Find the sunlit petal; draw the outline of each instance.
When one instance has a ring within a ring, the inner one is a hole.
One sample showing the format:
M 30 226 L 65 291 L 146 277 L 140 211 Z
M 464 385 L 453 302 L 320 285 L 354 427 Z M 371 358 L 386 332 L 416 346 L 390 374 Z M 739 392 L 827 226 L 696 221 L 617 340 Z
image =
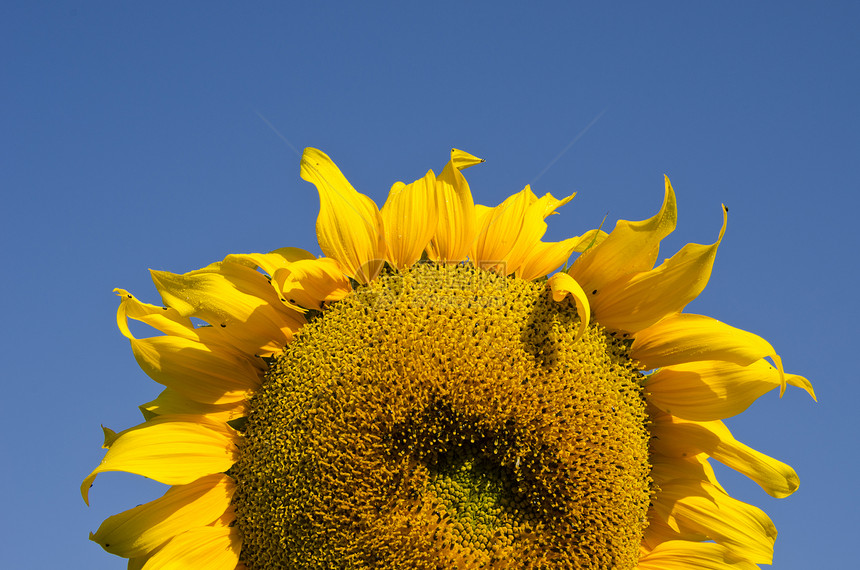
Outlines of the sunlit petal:
M 102 461 L 84 481 L 81 486 L 81 492 L 86 502 L 89 489 L 98 474 L 107 471 L 123 471 L 140 475 L 171 485 L 187 484 L 202 476 L 226 471 L 236 460 L 238 451 L 236 445 L 237 437 L 227 426 L 205 418 L 190 416 L 158 416 L 145 423 L 121 432 L 111 445 Z
M 528 256 L 517 269 L 516 274 L 520 279 L 531 280 L 545 276 L 557 269 L 566 262 L 579 242 L 579 238 L 572 238 L 559 242 L 538 242 L 532 246 Z
M 665 178 L 665 196 L 663 204 L 658 214 L 646 220 L 635 222 L 619 220 L 612 232 L 602 241 L 584 252 L 574 263 L 568 273 L 589 293 L 602 290 L 604 286 L 628 274 L 650 270 L 657 259 L 660 241 L 675 229 L 677 214 L 675 196 L 668 178 Z
M 216 405 L 202 403 L 186 397 L 171 389 L 165 388 L 156 399 L 138 406 L 145 420 L 150 420 L 156 416 L 173 415 L 183 415 L 206 416 L 207 418 L 222 424 L 245 415 L 247 402 L 243 400 Z
M 655 452 L 665 457 L 681 458 L 698 453 L 704 453 L 754 480 L 770 495 L 780 498 L 791 494 L 799 487 L 799 479 L 791 467 L 775 459 L 769 457 L 735 440 L 730 432 L 721 421 L 701 422 L 685 421 L 666 414 L 653 417 L 651 431 L 655 438 L 652 444 Z
M 733 554 L 728 548 L 715 543 L 690 542 L 683 540 L 675 540 L 661 543 L 641 557 L 635 570 L 758 570 L 758 566 Z
M 166 336 L 141 339 L 131 339 L 132 350 L 139 365 L 152 379 L 192 399 L 211 404 L 220 404 L 238 401 L 247 397 L 250 390 L 260 385 L 261 380 L 259 372 L 248 358 L 215 349 L 202 343 L 177 337 Z
M 303 260 L 292 263 L 287 267 L 276 270 L 273 276 L 273 282 L 277 287 L 280 293 L 282 302 L 302 310 L 309 309 L 320 309 L 324 303 L 337 301 L 343 298 L 352 288 L 340 265 L 336 260 L 329 258 L 319 258 L 321 259 Z
M 704 421 L 728 418 L 744 411 L 760 396 L 781 385 L 779 370 L 765 360 L 760 360 L 745 366 L 726 361 L 707 360 L 665 366 L 649 376 L 646 385 L 648 401 L 663 411 L 688 420 Z M 802 388 L 815 398 L 814 390 L 808 380 L 798 375 L 786 375 L 786 383 Z
M 770 343 L 755 334 L 736 328 L 706 316 L 690 314 L 675 314 L 637 332 L 631 350 L 631 358 L 639 361 L 644 370 L 702 360 L 721 360 L 745 366 L 766 357 L 772 358 L 780 375 L 781 397 L 787 383 L 780 358 Z
M 734 499 L 705 481 L 676 479 L 661 486 L 660 493 L 654 505 L 655 513 L 671 527 L 676 528 L 678 524 L 697 531 L 730 550 L 735 556 L 757 564 L 771 564 L 776 530 L 768 516 L 758 508 Z
M 580 325 L 575 340 L 579 339 L 587 328 L 590 321 L 590 309 L 587 296 L 578 283 L 571 277 L 567 274 L 561 273 L 557 273 L 551 277 L 548 281 L 554 301 L 560 302 L 570 294 L 573 299 L 577 308 L 577 313 L 580 318 Z
M 727 217 L 724 208 L 724 221 L 717 240 L 713 245 L 688 244 L 678 253 L 653 270 L 632 274 L 609 283 L 591 297 L 592 309 L 596 317 L 607 329 L 628 332 L 636 332 L 653 324 L 668 315 L 679 312 L 703 290 L 710 276 L 716 252 L 725 232 Z
M 387 259 L 397 269 L 409 267 L 419 259 L 436 231 L 438 215 L 436 201 L 436 176 L 429 170 L 425 177 L 407 185 L 400 183 L 393 185 L 381 212 L 385 230 L 385 240 L 387 248 Z
M 217 570 L 236 570 L 241 549 L 241 540 L 238 527 L 205 526 L 191 529 L 175 537 L 149 559 L 143 567 L 143 570 L 179 570 L 196 569 Z
M 242 264 L 229 262 L 213 264 L 203 269 L 183 274 L 176 274 L 163 271 L 151 271 L 153 280 L 166 305 L 176 310 L 184 317 L 195 317 L 203 320 L 213 326 L 222 328 L 221 333 L 245 353 L 258 354 L 270 354 L 278 352 L 291 340 L 293 335 L 305 321 L 301 314 L 284 306 L 266 277 L 251 267 Z
M 475 206 L 469 186 L 460 171 L 470 166 L 483 162 L 483 160 L 456 149 L 451 150 L 451 159 L 436 179 L 436 190 L 438 210 L 437 228 L 428 251 L 431 255 L 431 259 L 457 263 L 464 261 L 469 253 L 474 239 L 478 230 L 476 222 Z
M 174 486 L 158 499 L 110 517 L 104 521 L 96 532 L 90 535 L 90 539 L 98 543 L 110 553 L 129 558 L 146 555 L 189 528 L 209 525 L 221 516 L 230 505 L 235 485 L 231 478 L 223 474 L 211 474 L 185 485 Z
M 524 226 L 526 212 L 530 205 L 537 201 L 536 197 L 527 185 L 522 191 L 509 197 L 497 206 L 482 214 L 481 221 L 471 256 L 473 263 L 480 267 L 486 267 L 500 265 L 502 274 L 512 273 L 515 269 L 507 267 L 508 258 Z M 544 218 L 537 216 L 542 224 Z
M 323 253 L 341 263 L 346 274 L 363 284 L 375 278 L 385 260 L 385 246 L 383 222 L 379 210 L 372 200 L 356 191 L 329 157 L 318 149 L 306 148 L 301 161 L 301 177 L 317 187 L 321 205 L 316 227 L 318 242 Z

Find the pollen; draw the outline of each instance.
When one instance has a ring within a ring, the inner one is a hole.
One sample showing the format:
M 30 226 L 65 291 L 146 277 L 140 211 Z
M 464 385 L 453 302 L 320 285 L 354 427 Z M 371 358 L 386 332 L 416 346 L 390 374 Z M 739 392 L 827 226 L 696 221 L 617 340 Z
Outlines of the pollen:
M 580 320 L 571 301 L 554 302 L 545 280 L 531 281 L 502 276 L 464 264 L 448 265 L 422 262 L 400 271 L 387 271 L 316 315 L 272 362 L 262 387 L 251 397 L 240 457 L 230 472 L 238 486 L 233 500 L 242 541 L 241 558 L 250 569 L 473 569 L 508 568 L 635 569 L 653 488 L 650 478 L 648 418 L 638 372 L 628 355 L 630 341 L 614 338 L 594 324 L 574 343 Z

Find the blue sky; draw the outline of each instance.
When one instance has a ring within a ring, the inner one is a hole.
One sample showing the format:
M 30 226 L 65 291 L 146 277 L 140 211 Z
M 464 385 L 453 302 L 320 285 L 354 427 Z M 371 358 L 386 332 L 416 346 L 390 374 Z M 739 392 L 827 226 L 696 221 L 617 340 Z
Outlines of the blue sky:
M 858 390 L 852 322 L 858 316 L 856 248 L 860 155 L 859 7 L 853 2 L 574 2 L 346 3 L 228 3 L 6 2 L 0 8 L 0 165 L 5 321 L 2 344 L 9 434 L 3 441 L 5 501 L 3 567 L 115 569 L 125 565 L 86 539 L 104 517 L 161 494 L 160 486 L 126 474 L 100 475 L 86 508 L 77 487 L 102 456 L 100 423 L 119 430 L 141 421 L 135 406 L 154 397 L 160 388 L 141 373 L 115 323 L 114 286 L 129 289 L 145 300 L 158 302 L 147 268 L 185 272 L 235 252 L 265 251 L 288 245 L 315 250 L 316 191 L 299 178 L 297 149 L 314 145 L 331 155 L 355 186 L 381 204 L 394 180 L 410 181 L 444 165 L 450 147 L 462 148 L 488 161 L 466 172 L 477 202 L 494 205 L 529 182 L 537 193 L 579 194 L 550 221 L 550 240 L 579 234 L 602 220 L 649 218 L 660 206 L 664 172 L 678 193 L 679 229 L 664 242 L 667 257 L 687 242 L 712 243 L 721 224 L 720 203 L 730 206 L 729 224 L 708 289 L 687 308 L 765 336 L 782 355 L 787 369 L 811 379 L 821 401 L 816 405 L 799 390 L 765 396 L 745 414 L 727 422 L 739 439 L 794 466 L 802 479 L 798 493 L 784 500 L 772 499 L 745 478 L 720 471 L 725 485 L 735 496 L 766 509 L 779 528 L 774 567 L 784 570 L 846 567 L 856 561 Z

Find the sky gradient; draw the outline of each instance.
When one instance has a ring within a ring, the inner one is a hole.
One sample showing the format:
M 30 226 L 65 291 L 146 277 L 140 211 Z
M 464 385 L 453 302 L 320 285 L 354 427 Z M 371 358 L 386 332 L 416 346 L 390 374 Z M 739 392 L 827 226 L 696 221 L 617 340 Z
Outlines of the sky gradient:
M 767 394 L 746 413 L 726 422 L 740 440 L 795 467 L 802 487 L 790 498 L 775 500 L 740 475 L 720 470 L 721 480 L 732 495 L 765 509 L 778 527 L 774 569 L 845 568 L 856 561 L 858 386 L 851 324 L 858 315 L 857 223 L 860 183 L 859 7 L 853 2 L 697 2 L 533 3 L 516 2 L 350 3 L 157 3 L 3 2 L 0 11 L 0 178 L 2 213 L 4 328 L 2 344 L 9 434 L 2 443 L 5 460 L 2 568 L 125 569 L 125 563 L 86 539 L 105 517 L 160 495 L 164 487 L 128 474 L 101 474 L 85 507 L 77 487 L 102 456 L 100 423 L 119 431 L 141 421 L 136 406 L 155 397 L 161 388 L 140 371 L 115 323 L 115 286 L 128 289 L 147 302 L 159 302 L 147 268 L 186 272 L 233 253 L 266 251 L 289 245 L 319 253 L 313 228 L 319 204 L 315 188 L 299 178 L 299 151 L 310 145 L 328 152 L 357 189 L 382 204 L 393 181 L 414 181 L 430 169 L 439 172 L 453 146 L 487 159 L 465 173 L 477 202 L 493 206 L 530 182 L 536 194 L 578 195 L 548 222 L 550 241 L 579 234 L 606 221 L 645 219 L 659 210 L 666 173 L 678 194 L 679 229 L 663 242 L 662 259 L 688 242 L 713 243 L 721 226 L 721 202 L 730 208 L 727 231 L 707 290 L 687 308 L 762 335 L 781 353 L 787 370 L 810 378 L 820 398 L 817 405 L 800 390 Z

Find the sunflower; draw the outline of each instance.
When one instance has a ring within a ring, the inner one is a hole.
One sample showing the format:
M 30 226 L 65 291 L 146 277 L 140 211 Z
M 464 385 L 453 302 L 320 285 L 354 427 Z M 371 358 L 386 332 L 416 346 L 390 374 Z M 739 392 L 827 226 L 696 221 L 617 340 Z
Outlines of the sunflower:
M 431 171 L 411 184 L 394 183 L 382 209 L 354 189 L 327 154 L 307 148 L 301 160 L 301 176 L 316 186 L 322 203 L 316 227 L 322 259 L 297 248 L 238 255 L 185 274 L 151 271 L 164 306 L 144 303 L 122 289 L 117 321 L 143 371 L 165 388 L 155 400 L 140 406 L 145 422 L 119 433 L 104 428 L 105 457 L 81 485 L 84 500 L 98 473 L 125 470 L 171 486 L 162 497 L 108 518 L 90 538 L 109 552 L 129 559 L 128 568 L 270 569 L 275 568 L 555 568 L 640 570 L 747 569 L 771 562 L 776 529 L 763 511 L 730 497 L 717 481 L 709 458 L 747 475 L 775 498 L 797 490 L 798 478 L 792 468 L 737 441 L 721 420 L 744 411 L 756 398 L 777 387 L 796 386 L 815 396 L 807 379 L 786 373 L 774 348 L 760 336 L 682 309 L 705 288 L 726 224 L 726 208 L 717 240 L 711 245 L 689 244 L 655 268 L 660 241 L 676 227 L 676 200 L 667 178 L 663 204 L 656 216 L 637 222 L 621 220 L 609 234 L 598 228 L 559 242 L 543 242 L 547 218 L 574 197 L 536 196 L 528 186 L 494 208 L 475 204 L 461 170 L 484 161 L 456 149 L 438 177 Z M 140 321 L 164 333 L 136 339 L 127 320 Z M 573 263 L 555 273 L 576 252 Z

